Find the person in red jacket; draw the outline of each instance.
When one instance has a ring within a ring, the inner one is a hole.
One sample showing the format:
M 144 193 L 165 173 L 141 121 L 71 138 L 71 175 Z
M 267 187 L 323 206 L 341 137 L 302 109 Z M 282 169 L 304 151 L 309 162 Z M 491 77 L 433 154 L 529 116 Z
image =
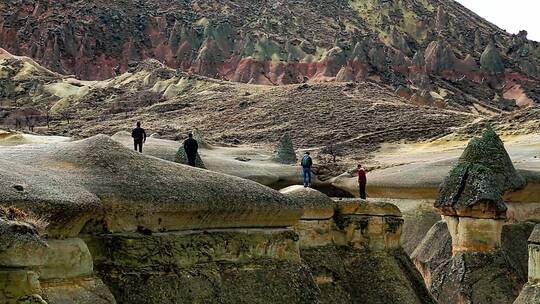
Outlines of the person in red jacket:
M 361 164 L 358 164 L 358 168 L 357 166 L 358 172 L 358 178 L 359 190 L 360 198 L 362 199 L 366 199 L 366 187 L 367 181 L 366 172 L 364 168 L 363 168 Z

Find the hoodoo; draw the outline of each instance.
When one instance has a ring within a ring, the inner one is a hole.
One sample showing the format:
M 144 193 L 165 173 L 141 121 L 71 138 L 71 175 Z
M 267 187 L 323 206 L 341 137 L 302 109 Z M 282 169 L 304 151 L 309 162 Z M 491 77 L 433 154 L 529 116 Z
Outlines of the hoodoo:
M 457 165 L 452 169 L 441 187 L 439 196 L 434 206 L 443 214 L 452 238 L 452 250 L 454 254 L 461 251 L 474 252 L 484 252 L 501 246 L 501 231 L 506 215 L 507 207 L 503 199 L 503 194 L 523 188 L 526 183 L 525 179 L 517 173 L 505 148 L 503 143 L 489 125 L 481 137 L 471 140 L 469 144 L 458 161 Z
M 434 225 L 412 254 L 412 259 L 422 274 L 430 291 L 439 303 L 447 304 L 456 303 L 509 303 L 515 300 L 527 279 L 527 239 L 535 224 L 526 220 L 522 222 L 507 222 L 507 213 L 508 207 L 505 199 L 508 195 L 525 187 L 527 182 L 515 169 L 503 143 L 489 125 L 480 137 L 471 140 L 456 164 L 442 184 L 435 206 L 443 216 L 443 220 Z M 489 293 L 482 286 L 490 286 Z

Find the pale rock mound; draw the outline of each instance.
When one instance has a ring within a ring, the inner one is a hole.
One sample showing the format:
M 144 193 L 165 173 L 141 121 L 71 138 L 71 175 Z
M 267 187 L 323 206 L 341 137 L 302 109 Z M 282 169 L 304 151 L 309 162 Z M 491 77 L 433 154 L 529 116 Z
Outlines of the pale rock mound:
M 303 211 L 302 219 L 329 219 L 334 213 L 334 203 L 332 199 L 317 190 L 299 185 L 295 185 L 280 190 L 281 193 L 289 197 L 302 207 Z

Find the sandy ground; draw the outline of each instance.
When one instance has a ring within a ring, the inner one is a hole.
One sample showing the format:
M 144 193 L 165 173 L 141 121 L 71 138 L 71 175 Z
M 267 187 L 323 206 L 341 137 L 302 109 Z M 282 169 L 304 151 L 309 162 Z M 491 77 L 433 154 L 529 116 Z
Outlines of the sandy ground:
M 406 198 L 417 198 L 436 199 L 439 185 L 460 156 L 468 141 L 453 141 L 443 138 L 435 141 L 423 143 L 395 144 L 383 144 L 379 150 L 375 152 L 372 163 L 375 169 L 368 173 L 368 195 L 377 197 Z M 540 133 L 530 135 L 523 135 L 502 137 L 506 148 L 517 169 L 527 171 L 526 174 L 540 173 Z M 356 177 L 348 174 L 344 174 L 334 179 L 333 185 L 353 193 L 357 192 L 357 186 Z
M 431 142 L 413 143 L 383 144 L 381 148 L 375 152 L 370 164 L 376 168 L 368 173 L 368 196 L 392 199 L 434 200 L 437 196 L 439 186 L 467 145 L 467 141 L 459 141 L 442 138 Z M 300 166 L 283 164 L 274 160 L 270 149 L 245 145 L 223 146 L 205 144 L 198 150 L 208 170 L 219 172 L 255 181 L 277 189 L 296 184 L 303 184 Z M 501 137 L 517 169 L 529 179 L 529 184 L 524 191 L 508 199 L 517 202 L 540 202 L 540 170 L 540 134 L 505 136 Z M 70 137 L 48 136 L 41 136 L 0 131 L 0 146 L 10 146 L 22 144 L 42 144 L 69 141 Z M 145 145 L 144 154 L 174 162 L 175 155 L 182 143 L 178 141 L 149 137 Z M 357 177 L 349 173 L 344 174 L 323 182 L 314 176 L 314 186 L 320 188 L 337 188 L 357 196 Z M 113 139 L 132 149 L 132 140 L 128 132 L 123 131 L 114 135 Z
M 14 133 L 6 131 L 0 130 L 0 146 L 14 146 L 24 144 L 43 144 L 59 142 L 64 142 L 72 140 L 68 137 L 58 136 L 45 136 L 29 134 L 18 133 Z
M 256 148 L 244 145 L 234 146 L 228 147 L 204 144 L 198 151 L 207 169 L 255 181 L 275 188 L 279 188 L 290 185 L 302 183 L 300 166 L 295 165 L 288 165 L 279 163 L 272 158 L 272 152 L 261 148 Z M 178 141 L 149 137 L 142 153 L 171 161 L 174 161 L 175 155 L 182 143 Z M 125 132 L 119 132 L 112 137 L 129 148 L 132 148 L 132 140 L 129 133 Z M 319 183 L 315 177 L 314 181 Z

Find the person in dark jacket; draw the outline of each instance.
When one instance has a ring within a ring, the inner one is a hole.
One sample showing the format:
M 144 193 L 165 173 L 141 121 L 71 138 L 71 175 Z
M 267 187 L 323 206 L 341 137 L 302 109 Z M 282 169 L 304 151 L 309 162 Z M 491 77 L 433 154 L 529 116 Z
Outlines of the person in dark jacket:
M 184 150 L 185 150 L 188 163 L 188 165 L 192 166 L 196 166 L 196 160 L 198 148 L 198 142 L 193 138 L 193 134 L 189 133 L 188 135 L 188 139 L 185 140 L 183 144 Z
M 363 168 L 361 164 L 358 164 L 358 168 L 357 166 L 358 172 L 358 178 L 359 190 L 360 198 L 362 199 L 366 199 L 366 187 L 367 181 L 366 172 L 364 168 Z
M 137 121 L 136 126 L 137 127 L 132 130 L 132 137 L 134 141 L 134 148 L 136 152 L 137 150 L 141 153 L 142 153 L 143 143 L 145 143 L 147 137 L 144 129 L 142 128 L 141 127 L 141 123 Z
M 303 169 L 303 177 L 304 187 L 311 187 L 311 168 L 313 163 L 309 152 L 305 152 L 305 153 L 301 161 L 301 165 Z

